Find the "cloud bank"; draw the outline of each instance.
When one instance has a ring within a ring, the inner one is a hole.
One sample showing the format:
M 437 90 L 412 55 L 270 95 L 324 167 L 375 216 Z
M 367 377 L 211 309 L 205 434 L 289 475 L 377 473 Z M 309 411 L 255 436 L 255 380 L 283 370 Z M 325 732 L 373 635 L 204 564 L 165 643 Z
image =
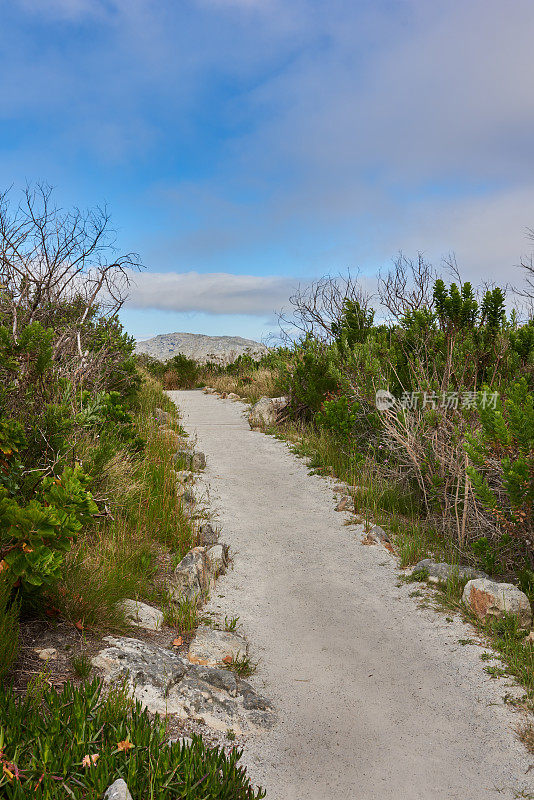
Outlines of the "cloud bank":
M 284 278 L 247 275 L 237 275 L 226 273 L 155 273 L 143 272 L 130 275 L 131 281 L 130 296 L 127 303 L 127 308 L 144 309 L 155 309 L 178 312 L 201 312 L 218 315 L 229 314 L 242 314 L 266 317 L 284 305 L 295 286 L 295 282 Z

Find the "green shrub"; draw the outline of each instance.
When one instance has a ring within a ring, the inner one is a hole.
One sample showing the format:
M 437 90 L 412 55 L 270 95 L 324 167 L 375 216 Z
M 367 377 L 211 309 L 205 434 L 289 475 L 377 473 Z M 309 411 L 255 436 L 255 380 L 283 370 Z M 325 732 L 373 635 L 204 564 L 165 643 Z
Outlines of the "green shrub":
M 341 438 L 348 438 L 353 432 L 358 422 L 359 417 L 358 410 L 352 406 L 348 397 L 344 394 L 325 400 L 320 411 L 316 415 L 315 420 L 318 425 L 329 430 L 333 433 Z
M 325 399 L 339 390 L 340 386 L 334 368 L 334 348 L 317 341 L 308 336 L 296 347 L 293 362 L 284 364 L 285 377 L 290 393 L 291 403 L 294 410 L 306 416 L 310 416 L 320 411 Z
M 222 748 L 209 748 L 196 735 L 191 745 L 177 743 L 167 746 L 168 736 L 165 723 L 158 717 L 152 720 L 139 704 L 128 700 L 124 691 L 117 690 L 105 698 L 100 681 L 95 680 L 77 688 L 68 682 L 60 692 L 41 682 L 34 685 L 25 697 L 17 696 L 10 688 L 0 695 L 0 748 L 3 771 L 0 775 L 0 794 L 7 800 L 25 800 L 29 797 L 45 800 L 63 800 L 66 796 L 78 800 L 100 800 L 109 784 L 122 777 L 135 798 L 157 798 L 163 800 L 257 800 L 265 796 L 263 791 L 253 789 L 244 769 L 238 765 L 242 753 L 235 748 L 227 755 Z
M 163 377 L 166 388 L 171 389 L 190 389 L 195 387 L 199 380 L 201 372 L 199 365 L 195 360 L 189 358 L 182 354 L 178 354 L 167 363 L 167 369 Z
M 98 509 L 87 487 L 89 479 L 79 467 L 74 468 L 66 467 L 58 478 L 46 477 L 42 481 L 38 498 L 21 505 L 5 488 L 0 489 L 0 564 L 22 583 L 23 589 L 57 581 L 65 554 L 82 527 Z
M 499 399 L 495 405 L 487 404 L 479 408 L 479 428 L 466 436 L 465 450 L 471 461 L 467 470 L 475 494 L 483 508 L 489 511 L 498 529 L 523 541 L 530 549 L 534 543 L 534 397 L 529 390 L 526 379 L 522 378 L 509 386 L 503 400 Z

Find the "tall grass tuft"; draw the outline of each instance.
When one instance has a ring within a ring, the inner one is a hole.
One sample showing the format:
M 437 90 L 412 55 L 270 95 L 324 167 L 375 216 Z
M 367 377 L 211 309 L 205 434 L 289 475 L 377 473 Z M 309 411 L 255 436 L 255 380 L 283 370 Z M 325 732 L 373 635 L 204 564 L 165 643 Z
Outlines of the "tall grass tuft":
M 17 602 L 12 599 L 12 583 L 0 572 L 0 681 L 8 673 L 18 653 L 19 635 L 19 607 Z

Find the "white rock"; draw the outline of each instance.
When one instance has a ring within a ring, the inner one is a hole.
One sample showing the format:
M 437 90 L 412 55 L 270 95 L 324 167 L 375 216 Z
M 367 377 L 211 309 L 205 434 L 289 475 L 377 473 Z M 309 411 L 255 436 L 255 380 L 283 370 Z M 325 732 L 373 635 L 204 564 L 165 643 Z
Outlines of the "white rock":
M 164 615 L 160 610 L 138 601 L 126 599 L 119 603 L 118 606 L 124 613 L 127 620 L 135 626 L 149 630 L 159 630 L 163 624 Z
M 53 660 L 57 659 L 57 648 L 52 648 L 36 649 L 34 650 L 38 655 L 39 659 L 44 661 Z
M 118 779 L 108 788 L 104 796 L 103 800 L 132 800 L 132 797 L 128 789 L 127 785 L 123 779 Z
M 532 621 L 532 610 L 528 597 L 513 584 L 495 582 L 488 579 L 479 578 L 470 581 L 466 584 L 462 598 L 464 603 L 481 619 L 485 619 L 489 617 L 502 618 L 506 613 L 516 616 L 522 628 L 529 629 Z
M 216 544 L 208 549 L 207 554 L 213 565 L 214 574 L 217 576 L 224 572 L 228 564 L 228 546 L 223 544 Z
M 214 666 L 222 664 L 225 658 L 235 659 L 239 655 L 246 655 L 248 646 L 246 640 L 237 633 L 219 630 L 206 626 L 199 626 L 189 648 L 188 657 L 192 663 L 203 665 Z
M 279 413 L 288 405 L 288 397 L 271 398 L 267 397 L 262 397 L 258 402 L 253 405 L 249 413 L 248 418 L 251 427 L 256 427 L 269 426 L 273 425 L 277 422 Z
M 186 736 L 182 736 L 177 738 L 170 738 L 168 741 L 169 746 L 173 744 L 178 743 L 183 746 L 189 746 L 193 744 L 193 738 Z
M 229 399 L 233 401 L 238 401 L 240 400 L 240 396 L 235 393 L 230 393 L 227 395 L 227 399 Z
M 196 481 L 197 477 L 196 473 L 190 470 L 180 470 L 175 472 L 176 478 L 180 483 L 191 483 Z

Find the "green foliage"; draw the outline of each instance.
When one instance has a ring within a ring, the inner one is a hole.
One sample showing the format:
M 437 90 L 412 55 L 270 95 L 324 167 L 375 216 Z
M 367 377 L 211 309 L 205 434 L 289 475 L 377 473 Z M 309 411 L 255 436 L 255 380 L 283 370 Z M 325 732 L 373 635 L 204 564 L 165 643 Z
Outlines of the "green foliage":
M 334 357 L 334 348 L 327 346 L 307 336 L 295 350 L 294 363 L 285 365 L 284 377 L 289 387 L 292 405 L 302 413 L 309 415 L 314 414 L 321 410 L 324 400 L 339 389 L 339 381 L 335 374 Z
M 187 357 L 180 353 L 175 356 L 167 364 L 167 369 L 164 378 L 167 388 L 182 389 L 189 389 L 193 388 L 197 385 L 200 375 L 200 369 L 196 361 Z
M 0 695 L 0 746 L 3 771 L 0 775 L 0 792 L 6 800 L 26 800 L 29 796 L 44 800 L 62 800 L 67 796 L 76 800 L 100 800 L 108 786 L 120 777 L 125 780 L 134 797 L 164 800 L 256 800 L 265 796 L 263 791 L 253 789 L 239 762 L 242 753 L 235 748 L 227 755 L 222 748 L 209 748 L 196 736 L 191 745 L 176 743 L 169 746 L 165 722 L 156 716 L 153 721 L 140 704 L 129 701 L 124 691 L 118 689 L 105 698 L 100 681 L 95 680 L 78 687 L 67 683 L 61 692 L 40 682 L 23 699 L 8 689 Z
M 318 425 L 332 431 L 332 433 L 342 438 L 349 438 L 353 433 L 359 421 L 361 414 L 357 406 L 351 405 L 349 398 L 343 394 L 324 401 L 321 410 L 316 415 L 315 420 Z
M 534 570 L 527 568 L 522 568 L 518 573 L 518 584 L 520 589 L 528 596 L 531 603 L 534 603 Z
M 433 298 L 437 316 L 442 329 L 472 327 L 476 322 L 478 311 L 478 304 L 475 299 L 472 287 L 469 282 L 463 284 L 460 289 L 454 282 L 447 291 L 443 279 L 438 279 L 434 286 Z
M 93 394 L 87 391 L 83 391 L 81 397 L 81 410 L 76 417 L 76 421 L 82 428 L 91 430 L 100 436 L 105 433 L 110 434 L 121 443 L 127 444 L 133 452 L 140 452 L 145 447 L 145 441 L 137 433 L 132 414 L 126 409 L 124 399 L 118 391 L 104 392 Z
M 342 315 L 338 323 L 333 323 L 331 327 L 334 338 L 344 347 L 352 348 L 357 344 L 363 342 L 371 332 L 373 327 L 374 314 L 374 310 L 363 308 L 358 301 L 347 299 L 344 303 Z
M 481 308 L 481 323 L 489 333 L 494 333 L 504 326 L 506 320 L 505 305 L 505 298 L 501 289 L 497 287 L 492 290 L 486 291 L 483 300 Z
M 474 553 L 477 557 L 483 570 L 492 575 L 497 575 L 503 572 L 503 554 L 510 545 L 512 541 L 510 534 L 505 534 L 497 540 L 490 540 L 486 537 L 482 537 L 473 542 L 471 546 Z
M 486 404 L 479 408 L 479 428 L 466 436 L 465 450 L 471 460 L 471 464 L 467 469 L 474 492 L 484 507 L 491 511 L 499 525 L 505 530 L 518 536 L 526 535 L 533 530 L 534 480 L 534 397 L 528 388 L 527 381 L 523 378 L 509 386 L 505 397 L 494 404 Z
M 24 588 L 40 586 L 44 583 L 52 583 L 58 579 L 65 553 L 82 527 L 98 509 L 87 489 L 89 479 L 79 467 L 66 467 L 57 478 L 46 477 L 42 480 L 38 497 L 22 505 L 4 488 L 0 490 L 0 554 L 4 568 L 21 581 Z

